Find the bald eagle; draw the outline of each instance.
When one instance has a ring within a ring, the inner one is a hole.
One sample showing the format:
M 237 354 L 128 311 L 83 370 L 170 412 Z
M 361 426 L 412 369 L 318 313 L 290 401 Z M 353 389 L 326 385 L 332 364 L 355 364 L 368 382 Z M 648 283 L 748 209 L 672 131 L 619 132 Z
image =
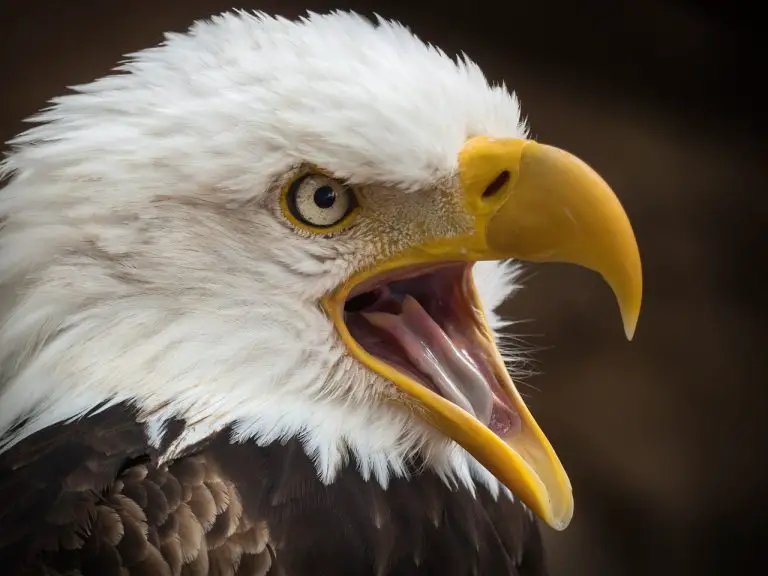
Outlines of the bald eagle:
M 566 527 L 574 511 L 571 487 L 563 467 L 512 383 L 499 340 L 504 321 L 494 310 L 516 287 L 517 261 L 577 263 L 602 274 L 617 298 L 628 338 L 634 332 L 641 301 L 640 258 L 631 225 L 615 194 L 591 168 L 565 151 L 530 140 L 517 100 L 504 86 L 492 85 L 468 58 L 451 59 L 395 22 L 338 11 L 291 21 L 258 13 L 230 12 L 199 23 L 154 47 L 131 55 L 112 74 L 74 89 L 33 118 L 34 126 L 13 140 L 2 169 L 7 183 L 0 195 L 0 567 L 8 575 L 111 575 L 544 574 L 545 564 L 536 518 L 558 530 Z

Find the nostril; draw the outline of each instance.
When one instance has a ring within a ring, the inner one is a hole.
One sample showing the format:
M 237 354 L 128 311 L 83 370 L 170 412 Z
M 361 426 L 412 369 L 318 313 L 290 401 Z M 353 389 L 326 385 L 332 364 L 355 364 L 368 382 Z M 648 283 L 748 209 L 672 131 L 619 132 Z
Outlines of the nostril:
M 482 195 L 482 199 L 486 200 L 491 198 L 503 189 L 508 182 L 510 178 L 510 174 L 508 170 L 504 170 L 488 185 Z

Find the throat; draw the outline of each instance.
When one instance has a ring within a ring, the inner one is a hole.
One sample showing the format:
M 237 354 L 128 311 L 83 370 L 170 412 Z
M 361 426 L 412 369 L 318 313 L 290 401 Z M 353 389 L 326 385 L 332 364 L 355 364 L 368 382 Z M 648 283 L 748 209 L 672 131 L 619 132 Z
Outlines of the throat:
M 461 346 L 461 339 L 456 330 L 447 327 L 452 334 L 453 338 L 430 316 L 413 296 L 407 294 L 403 300 L 401 313 L 396 315 L 384 312 L 373 312 L 363 313 L 364 318 L 397 344 L 406 358 L 422 375 L 427 376 L 429 384 L 443 396 L 473 415 L 486 425 L 490 422 L 492 399 L 485 384 L 490 375 L 482 373 L 481 369 L 468 352 L 466 346 Z
M 480 314 L 471 301 L 471 268 L 465 264 L 452 264 L 424 272 L 416 271 L 405 277 L 384 278 L 374 285 L 358 291 L 346 302 L 345 320 L 352 337 L 370 354 L 385 362 L 393 368 L 463 409 L 499 435 L 505 435 L 520 427 L 519 415 L 505 402 L 495 373 L 493 355 L 497 353 L 494 345 L 482 332 Z

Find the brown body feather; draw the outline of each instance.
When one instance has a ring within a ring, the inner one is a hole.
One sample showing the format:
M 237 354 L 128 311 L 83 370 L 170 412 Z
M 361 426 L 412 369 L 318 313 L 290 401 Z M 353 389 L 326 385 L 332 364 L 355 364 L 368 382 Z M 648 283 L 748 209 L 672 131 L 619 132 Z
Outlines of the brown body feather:
M 424 470 L 407 479 L 393 479 L 386 490 L 358 475 L 354 460 L 328 487 L 319 481 L 312 464 L 296 441 L 262 447 L 249 443 L 232 444 L 226 429 L 171 464 L 156 466 L 156 452 L 148 448 L 144 430 L 126 407 L 114 407 L 82 420 L 45 429 L 0 455 L 0 567 L 4 576 L 124 576 L 219 575 L 238 576 L 279 575 L 485 575 L 538 576 L 545 574 L 538 526 L 520 505 L 500 496 L 496 501 L 481 487 L 475 497 L 465 489 L 450 490 L 438 477 Z M 169 427 L 164 441 L 170 441 L 184 424 Z

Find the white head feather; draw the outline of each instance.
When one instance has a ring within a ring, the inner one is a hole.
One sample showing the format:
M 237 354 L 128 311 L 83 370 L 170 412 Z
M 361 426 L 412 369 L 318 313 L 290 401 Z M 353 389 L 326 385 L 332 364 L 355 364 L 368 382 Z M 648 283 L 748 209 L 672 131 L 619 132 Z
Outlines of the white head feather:
M 300 437 L 324 481 L 330 481 L 353 453 L 366 476 L 373 475 L 384 485 L 391 474 L 403 474 L 405 458 L 418 449 L 444 478 L 471 486 L 477 478 L 497 490 L 497 482 L 466 453 L 408 413 L 381 400 L 374 392 L 386 382 L 349 357 L 316 302 L 351 271 L 357 246 L 295 234 L 274 209 L 276 185 L 298 164 L 309 161 L 353 182 L 412 194 L 456 173 L 458 151 L 470 136 L 525 137 L 517 100 L 502 86 L 490 86 L 477 66 L 463 58 L 455 62 L 396 23 L 381 21 L 373 24 L 353 14 L 310 15 L 298 23 L 240 11 L 195 24 L 187 34 L 170 34 L 161 46 L 136 53 L 115 74 L 78 87 L 32 120 L 39 124 L 16 139 L 3 168 L 10 181 L 0 194 L 0 437 L 11 444 L 44 427 L 82 414 L 100 403 L 134 402 L 155 442 L 169 417 L 182 416 L 190 425 L 166 457 L 233 422 L 240 436 L 264 443 L 293 436 Z M 479 290 L 494 327 L 502 325 L 492 311 L 514 289 L 515 271 L 508 265 L 485 263 L 474 268 Z

